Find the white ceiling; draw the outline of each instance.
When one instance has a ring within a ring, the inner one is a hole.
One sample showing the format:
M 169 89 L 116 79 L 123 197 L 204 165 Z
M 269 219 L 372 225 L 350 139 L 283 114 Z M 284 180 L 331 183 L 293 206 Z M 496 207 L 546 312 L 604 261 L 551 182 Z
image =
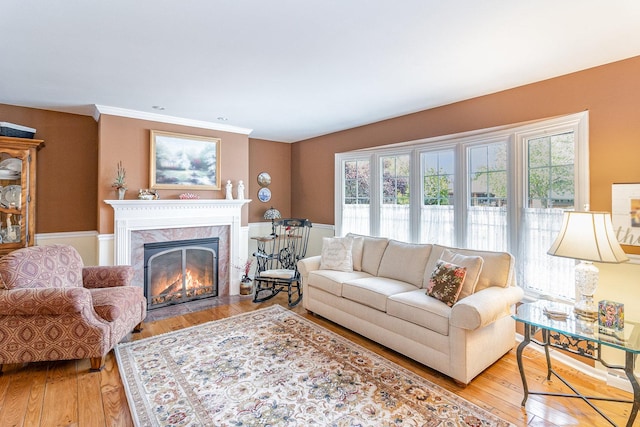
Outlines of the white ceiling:
M 0 103 L 91 115 L 93 104 L 253 129 L 250 137 L 293 142 L 394 117 L 640 55 L 640 0 L 532 0 L 57 0 L 1 0 L 0 5 Z M 164 106 L 163 112 L 151 106 Z

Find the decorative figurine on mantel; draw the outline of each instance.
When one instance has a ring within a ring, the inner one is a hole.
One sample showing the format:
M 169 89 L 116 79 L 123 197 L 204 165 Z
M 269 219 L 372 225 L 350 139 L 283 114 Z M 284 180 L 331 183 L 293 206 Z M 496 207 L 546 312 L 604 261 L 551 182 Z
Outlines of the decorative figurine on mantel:
M 138 198 L 138 199 L 143 200 L 157 200 L 160 198 L 158 193 L 157 190 L 143 189 L 139 189 Z
M 224 197 L 228 200 L 232 200 L 233 199 L 232 190 L 232 185 L 231 180 L 227 180 L 226 189 L 226 197 Z
M 237 190 L 237 199 L 240 200 L 244 200 L 244 192 L 245 188 L 242 180 L 239 180 Z
M 119 161 L 117 165 L 117 172 L 116 177 L 112 185 L 112 187 L 116 189 L 116 192 L 118 200 L 123 200 L 127 189 L 125 180 L 126 172 L 122 164 L 122 161 Z

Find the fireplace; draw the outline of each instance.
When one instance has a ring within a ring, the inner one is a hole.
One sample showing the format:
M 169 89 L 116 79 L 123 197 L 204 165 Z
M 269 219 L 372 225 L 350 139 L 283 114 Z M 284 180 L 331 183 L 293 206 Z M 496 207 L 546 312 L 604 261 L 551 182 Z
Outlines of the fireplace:
M 245 258 L 239 254 L 247 253 L 247 231 L 241 227 L 241 208 L 251 200 L 201 199 L 199 200 L 110 200 L 104 201 L 112 206 L 114 211 L 114 223 L 113 260 L 101 259 L 101 264 L 130 265 L 134 268 L 133 284 L 144 288 L 144 244 L 207 238 L 219 238 L 219 247 L 217 253 L 217 296 L 239 295 L 240 271 L 232 267 L 232 263 Z
M 206 238 L 164 242 L 144 243 L 144 288 L 149 310 L 168 305 L 182 303 L 198 299 L 214 297 L 218 295 L 218 254 L 219 238 Z

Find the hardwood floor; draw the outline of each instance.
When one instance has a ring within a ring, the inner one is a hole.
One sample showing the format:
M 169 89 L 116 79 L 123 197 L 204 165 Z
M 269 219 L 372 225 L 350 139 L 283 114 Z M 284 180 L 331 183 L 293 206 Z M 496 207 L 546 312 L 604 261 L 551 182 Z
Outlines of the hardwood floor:
M 103 371 L 95 373 L 88 372 L 90 360 L 35 363 L 24 365 L 4 365 L 4 375 L 0 376 L 0 426 L 133 426 L 125 393 L 116 364 L 114 353 L 109 352 Z M 513 423 L 517 426 L 598 426 L 609 425 L 580 399 L 564 399 L 542 396 L 530 396 L 525 410 L 520 406 L 523 396 L 514 349 L 476 378 L 466 387 L 459 386 L 453 380 L 330 322 L 322 318 L 308 313 L 299 305 L 292 310 L 307 318 L 383 356 Z M 136 340 L 276 304 L 286 305 L 286 295 L 280 295 L 270 301 L 255 305 L 249 297 L 232 297 L 217 301 L 214 306 L 200 311 L 185 311 L 178 315 L 167 309 L 164 314 L 174 316 L 165 318 L 157 309 L 146 323 L 141 333 L 132 335 L 130 339 Z M 616 398 L 631 399 L 631 394 L 606 385 L 557 362 L 554 368 L 583 392 L 609 395 Z M 530 389 L 547 391 L 567 391 L 559 380 L 547 382 L 543 354 L 527 348 L 525 354 Z M 598 404 L 618 425 L 625 425 L 630 409 L 630 404 L 605 402 Z

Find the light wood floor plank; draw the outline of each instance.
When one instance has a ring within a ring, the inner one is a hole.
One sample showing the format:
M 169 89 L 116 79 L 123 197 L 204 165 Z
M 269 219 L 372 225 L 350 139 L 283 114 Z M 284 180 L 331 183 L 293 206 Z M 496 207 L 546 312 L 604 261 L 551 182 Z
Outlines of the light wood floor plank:
M 77 361 L 58 361 L 50 364 L 48 372 L 43 404 L 41 425 L 46 426 L 78 426 L 78 382 Z
M 3 374 L 9 379 L 7 391 L 2 407 L 0 415 L 0 426 L 23 426 L 31 392 L 32 386 L 32 381 L 38 382 L 37 374 L 32 370 L 9 370 Z
M 105 360 L 105 365 L 103 369 L 100 373 L 101 383 L 102 405 L 104 409 L 104 416 L 107 426 L 114 427 L 124 427 L 133 425 L 133 423 L 124 388 L 118 369 L 116 359 L 113 352 L 110 352 Z
M 88 359 L 77 362 L 78 376 L 78 418 L 80 426 L 94 426 L 99 427 L 106 426 L 105 419 L 105 412 L 102 405 L 101 382 L 101 374 L 97 372 L 89 372 L 90 364 Z
M 48 373 L 48 367 L 46 363 L 36 363 L 38 364 L 33 364 L 29 379 L 31 383 L 31 389 L 24 419 L 24 425 L 29 426 L 38 425 L 42 415 L 44 398 Z

